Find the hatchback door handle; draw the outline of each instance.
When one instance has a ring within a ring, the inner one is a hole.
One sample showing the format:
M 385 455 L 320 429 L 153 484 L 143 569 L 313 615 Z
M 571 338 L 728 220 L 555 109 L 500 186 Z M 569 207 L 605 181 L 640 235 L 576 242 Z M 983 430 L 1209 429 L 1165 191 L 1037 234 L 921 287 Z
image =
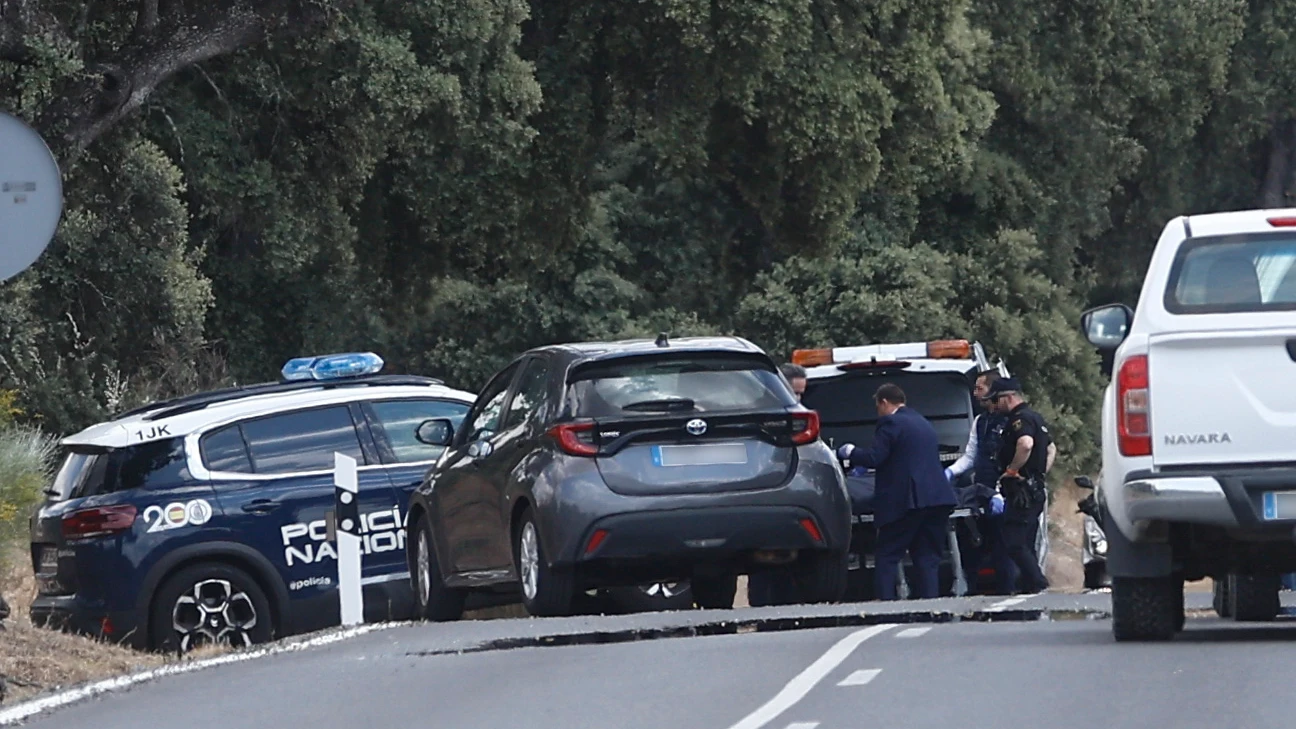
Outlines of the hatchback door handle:
M 257 499 L 244 504 L 241 509 L 245 512 L 259 515 L 268 513 L 279 507 L 279 503 L 275 501 L 267 499 Z

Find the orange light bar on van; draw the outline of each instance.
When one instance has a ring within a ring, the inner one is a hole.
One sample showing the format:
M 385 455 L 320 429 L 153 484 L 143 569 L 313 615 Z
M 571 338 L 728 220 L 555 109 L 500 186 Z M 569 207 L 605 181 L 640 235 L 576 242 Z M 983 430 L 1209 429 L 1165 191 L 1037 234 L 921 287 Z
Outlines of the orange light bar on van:
M 803 367 L 811 367 L 831 364 L 834 362 L 832 349 L 801 349 L 793 351 L 791 359 L 793 363 Z
M 971 355 L 971 346 L 969 340 L 938 340 L 927 343 L 927 356 L 934 359 L 969 359 Z

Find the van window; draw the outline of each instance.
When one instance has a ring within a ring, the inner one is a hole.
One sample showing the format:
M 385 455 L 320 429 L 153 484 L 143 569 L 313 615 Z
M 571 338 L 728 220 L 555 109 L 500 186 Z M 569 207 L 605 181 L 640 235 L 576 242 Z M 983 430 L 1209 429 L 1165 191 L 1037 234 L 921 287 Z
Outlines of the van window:
M 1194 314 L 1296 310 L 1296 241 L 1289 233 L 1216 237 L 1187 241 L 1181 248 L 1172 267 L 1167 285 L 1165 304 L 1168 311 L 1180 314 Z

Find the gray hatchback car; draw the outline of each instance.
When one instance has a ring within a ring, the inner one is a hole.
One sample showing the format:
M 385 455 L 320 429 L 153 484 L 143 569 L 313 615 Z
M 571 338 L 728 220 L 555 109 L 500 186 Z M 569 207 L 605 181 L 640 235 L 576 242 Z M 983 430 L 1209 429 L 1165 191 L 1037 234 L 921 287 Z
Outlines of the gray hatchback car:
M 839 600 L 845 585 L 851 514 L 844 476 L 831 450 L 820 440 L 818 415 L 800 405 L 768 354 L 741 338 L 656 339 L 546 346 L 525 352 L 490 380 L 458 428 L 448 419 L 427 420 L 418 427 L 419 440 L 447 448 L 412 496 L 408 511 L 410 577 L 424 619 L 458 620 L 469 590 L 519 587 L 524 606 L 532 615 L 570 615 L 580 593 L 594 589 L 690 579 L 696 605 L 706 608 L 732 607 L 738 575 L 772 568 L 791 569 L 802 602 Z

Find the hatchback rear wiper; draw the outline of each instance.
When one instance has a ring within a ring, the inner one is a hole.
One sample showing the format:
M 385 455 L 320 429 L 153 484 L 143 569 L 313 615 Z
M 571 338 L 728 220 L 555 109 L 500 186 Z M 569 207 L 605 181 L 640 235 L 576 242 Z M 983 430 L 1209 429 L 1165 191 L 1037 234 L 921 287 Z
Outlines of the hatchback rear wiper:
M 670 398 L 668 399 L 645 400 L 628 404 L 622 407 L 623 410 L 662 411 L 687 410 L 695 410 L 695 401 L 688 398 Z

